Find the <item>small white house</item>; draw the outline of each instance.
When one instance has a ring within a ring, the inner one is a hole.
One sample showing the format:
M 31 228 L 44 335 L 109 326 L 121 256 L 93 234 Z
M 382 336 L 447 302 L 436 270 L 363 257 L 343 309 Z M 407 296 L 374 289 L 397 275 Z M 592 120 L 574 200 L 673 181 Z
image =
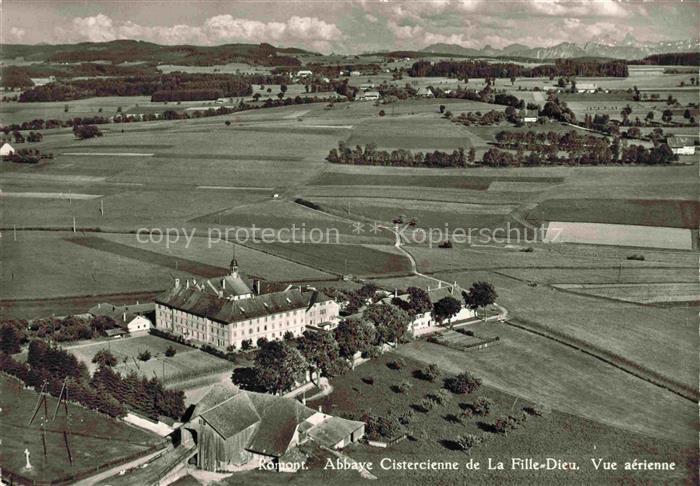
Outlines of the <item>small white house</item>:
M 595 93 L 597 89 L 597 87 L 595 83 L 576 83 L 576 89 L 578 93 Z
M 435 95 L 430 87 L 422 87 L 417 91 L 416 96 L 420 97 L 429 98 L 434 98 Z
M 677 136 L 669 137 L 667 142 L 673 153 L 677 155 L 695 155 L 695 144 L 693 138 L 689 137 Z
M 523 123 L 536 123 L 538 120 L 537 111 L 523 110 L 521 113 L 521 115 Z
M 297 72 L 297 77 L 311 77 L 313 74 L 313 72 L 309 70 L 301 70 Z
M 126 305 L 119 306 L 108 303 L 98 303 L 88 311 L 94 316 L 106 316 L 112 318 L 116 323 L 119 329 L 132 335 L 146 335 L 153 326 L 152 321 L 142 314 L 153 312 L 155 308 L 155 304 L 153 303 Z
M 357 100 L 358 101 L 374 101 L 379 100 L 380 96 L 380 95 L 378 91 L 367 91 L 358 95 Z
M 15 153 L 15 149 L 8 143 L 4 143 L 0 148 L 0 156 L 7 156 L 11 155 Z
M 141 315 L 130 315 L 125 313 L 122 320 L 117 322 L 125 327 L 129 334 L 134 335 L 140 335 L 148 333 L 152 326 L 152 322 L 147 318 Z

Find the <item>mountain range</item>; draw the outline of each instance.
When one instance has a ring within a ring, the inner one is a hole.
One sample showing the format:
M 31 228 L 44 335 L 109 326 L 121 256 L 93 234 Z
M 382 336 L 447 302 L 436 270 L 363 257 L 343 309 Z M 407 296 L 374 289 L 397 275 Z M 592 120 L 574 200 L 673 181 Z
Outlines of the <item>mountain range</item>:
M 631 60 L 642 59 L 648 55 L 678 52 L 693 52 L 700 51 L 700 39 L 691 39 L 674 41 L 644 42 L 639 41 L 628 33 L 622 41 L 616 42 L 605 39 L 580 44 L 565 42 L 549 47 L 530 47 L 520 44 L 511 44 L 499 50 L 488 45 L 480 49 L 468 48 L 453 44 L 436 43 L 426 47 L 420 52 L 466 56 L 507 57 L 517 57 L 535 59 L 547 59 L 593 57 L 613 58 Z

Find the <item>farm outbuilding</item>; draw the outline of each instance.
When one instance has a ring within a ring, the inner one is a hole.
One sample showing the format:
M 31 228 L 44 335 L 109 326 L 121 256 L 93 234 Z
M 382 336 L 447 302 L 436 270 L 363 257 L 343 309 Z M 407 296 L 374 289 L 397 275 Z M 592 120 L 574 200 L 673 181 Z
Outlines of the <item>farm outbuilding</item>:
M 152 321 L 144 314 L 153 314 L 155 307 L 153 303 L 116 306 L 109 303 L 99 303 L 90 309 L 89 313 L 94 316 L 105 316 L 114 320 L 119 328 L 132 335 L 146 335 L 153 326 Z
M 213 387 L 195 406 L 191 419 L 182 426 L 183 445 L 196 446 L 196 463 L 199 468 L 210 471 L 237 471 L 248 470 L 270 463 L 277 467 L 295 453 L 298 445 L 311 441 L 322 446 L 339 449 L 364 437 L 364 423 L 331 416 L 307 407 L 294 399 L 217 385 Z

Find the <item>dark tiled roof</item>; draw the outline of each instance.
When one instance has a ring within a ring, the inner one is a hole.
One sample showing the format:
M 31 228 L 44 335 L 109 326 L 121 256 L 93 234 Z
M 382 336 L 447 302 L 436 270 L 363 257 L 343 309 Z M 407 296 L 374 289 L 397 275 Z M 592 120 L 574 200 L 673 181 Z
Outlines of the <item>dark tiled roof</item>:
M 246 393 L 238 393 L 217 406 L 201 413 L 200 416 L 218 432 L 223 438 L 227 439 L 233 436 L 255 424 L 260 422 L 260 418 L 249 398 Z
M 328 419 L 314 426 L 308 431 L 308 435 L 316 442 L 327 447 L 332 448 L 342 440 L 357 430 L 363 427 L 363 422 L 354 421 L 332 416 L 331 415 Z
M 292 289 L 282 292 L 271 293 L 238 300 L 229 300 L 198 289 L 197 287 L 180 285 L 169 289 L 155 299 L 156 302 L 167 306 L 222 323 L 229 323 L 297 309 L 306 308 L 315 302 L 330 300 L 330 298 L 316 291 L 309 291 L 303 292 L 297 289 Z
M 196 404 L 192 419 L 199 416 L 226 440 L 256 424 L 256 429 L 248 444 L 242 446 L 249 451 L 270 456 L 280 457 L 288 453 L 294 435 L 298 427 L 301 434 L 307 432 L 310 437 L 322 445 L 333 446 L 356 430 L 362 427 L 363 423 L 330 416 L 320 416 L 321 420 L 307 420 L 318 413 L 314 410 L 293 399 L 262 393 L 252 392 L 236 388 L 215 386 Z
M 278 457 L 286 453 L 298 425 L 316 412 L 295 400 L 265 394 L 248 392 L 251 399 L 261 417 L 261 423 L 252 441 L 246 449 L 262 454 Z

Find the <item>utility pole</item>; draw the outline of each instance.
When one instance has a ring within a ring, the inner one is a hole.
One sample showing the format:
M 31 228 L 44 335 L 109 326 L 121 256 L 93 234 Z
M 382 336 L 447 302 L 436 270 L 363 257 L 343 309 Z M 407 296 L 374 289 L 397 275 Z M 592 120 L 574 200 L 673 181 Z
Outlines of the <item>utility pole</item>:
M 100 212 L 103 217 L 104 215 L 104 201 L 102 198 L 100 201 Z
M 76 233 L 76 219 L 74 215 L 73 218 L 73 233 Z

